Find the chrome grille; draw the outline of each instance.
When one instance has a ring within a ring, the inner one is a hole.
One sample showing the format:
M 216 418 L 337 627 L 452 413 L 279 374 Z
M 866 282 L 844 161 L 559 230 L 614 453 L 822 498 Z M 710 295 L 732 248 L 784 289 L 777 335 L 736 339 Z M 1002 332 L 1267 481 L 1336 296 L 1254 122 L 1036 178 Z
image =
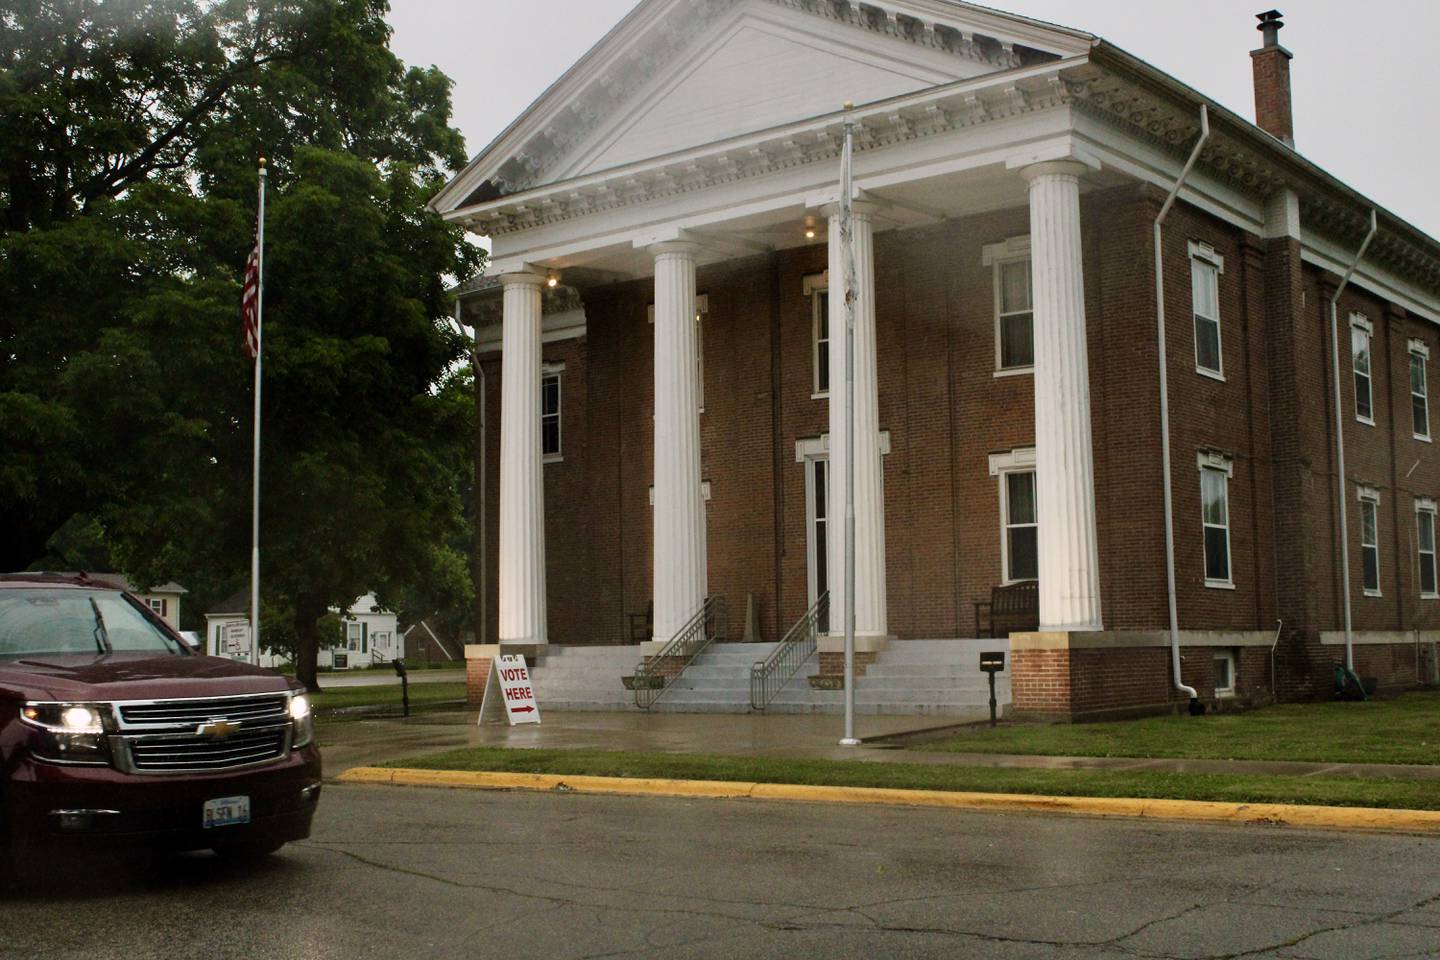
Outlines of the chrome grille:
M 272 728 L 244 730 L 223 738 L 197 735 L 173 736 L 141 736 L 129 740 L 129 750 L 132 767 L 138 771 L 196 771 L 217 770 L 259 763 L 279 758 L 287 752 L 289 727 Z
M 289 722 L 288 696 L 282 693 L 250 696 L 121 703 L 118 708 L 121 727 L 134 729 L 187 728 L 192 730 L 201 724 L 224 720 L 249 728 Z

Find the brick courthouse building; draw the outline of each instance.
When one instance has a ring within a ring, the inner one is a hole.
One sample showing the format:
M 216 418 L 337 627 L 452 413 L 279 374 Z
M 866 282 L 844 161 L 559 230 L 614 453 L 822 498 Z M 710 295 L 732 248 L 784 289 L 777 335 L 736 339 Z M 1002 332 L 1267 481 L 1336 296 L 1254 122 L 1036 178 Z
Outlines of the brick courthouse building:
M 857 641 L 862 663 L 911 640 L 975 637 L 976 605 L 1000 585 L 1038 579 L 1039 629 L 1010 636 L 1014 710 L 1070 720 L 1184 705 L 1171 671 L 1154 224 L 1207 125 L 1209 132 L 1161 230 L 1175 597 L 1182 680 L 1205 700 L 1327 697 L 1346 644 L 1341 548 L 1349 554 L 1350 643 L 1357 672 L 1394 687 L 1433 679 L 1440 622 L 1434 535 L 1440 476 L 1430 397 L 1432 359 L 1440 360 L 1440 244 L 1333 178 L 1293 148 L 1287 53 L 1271 16 L 1254 59 L 1258 127 L 1099 37 L 949 0 L 645 0 L 438 195 L 434 208 L 494 243 L 490 275 L 463 298 L 488 371 L 490 637 L 518 645 L 625 644 L 653 602 L 650 636 L 668 640 L 712 595 L 728 599 L 733 622 L 753 597 L 761 640 L 778 640 L 825 592 L 840 610 L 842 477 L 827 466 L 845 447 L 843 306 L 827 292 L 839 271 L 835 209 L 845 101 L 855 103 L 857 212 L 856 411 Z M 1338 372 L 1331 349 L 1330 302 L 1365 240 L 1374 210 L 1378 229 L 1338 301 Z M 839 635 L 820 639 L 821 672 L 838 672 Z M 1337 403 L 1345 474 L 1337 490 Z

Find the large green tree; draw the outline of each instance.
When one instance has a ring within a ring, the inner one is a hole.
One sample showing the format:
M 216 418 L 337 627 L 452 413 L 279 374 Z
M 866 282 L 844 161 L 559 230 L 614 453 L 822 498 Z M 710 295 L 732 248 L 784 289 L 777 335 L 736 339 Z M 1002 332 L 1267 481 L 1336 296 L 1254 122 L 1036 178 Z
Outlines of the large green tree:
M 465 602 L 464 559 L 454 552 L 468 442 L 468 407 L 443 386 L 464 345 L 449 326 L 445 281 L 472 273 L 480 257 L 458 232 L 424 210 L 427 198 L 464 159 L 462 139 L 450 125 L 450 81 L 437 70 L 408 69 L 391 53 L 383 0 L 12 0 L 0 8 L 0 523 L 0 567 L 16 568 L 70 551 L 109 557 L 137 580 L 181 579 L 202 601 L 244 584 L 248 568 L 252 366 L 241 347 L 238 312 L 240 271 L 253 240 L 258 159 L 268 158 L 263 549 L 267 631 L 294 639 L 301 678 L 313 686 L 320 623 L 327 610 L 372 589 L 396 607 L 417 593 Z

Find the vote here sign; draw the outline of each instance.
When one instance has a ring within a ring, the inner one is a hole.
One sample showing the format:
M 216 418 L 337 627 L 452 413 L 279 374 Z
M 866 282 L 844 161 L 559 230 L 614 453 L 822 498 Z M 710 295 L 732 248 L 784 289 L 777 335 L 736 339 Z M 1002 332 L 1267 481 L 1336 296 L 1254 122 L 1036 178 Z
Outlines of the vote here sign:
M 519 655 L 503 655 L 496 657 L 492 665 L 492 675 L 497 676 L 500 694 L 505 707 L 508 720 L 512 725 L 524 723 L 540 723 L 540 717 L 535 694 L 524 656 Z

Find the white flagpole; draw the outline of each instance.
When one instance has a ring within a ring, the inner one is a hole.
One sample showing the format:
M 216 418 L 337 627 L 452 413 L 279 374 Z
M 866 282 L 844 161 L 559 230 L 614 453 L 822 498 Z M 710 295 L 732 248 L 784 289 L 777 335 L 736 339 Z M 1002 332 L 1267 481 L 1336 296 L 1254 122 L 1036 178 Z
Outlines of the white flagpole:
M 254 384 L 252 504 L 251 602 L 250 607 L 251 638 L 251 663 L 258 666 L 260 645 L 260 507 L 261 401 L 263 346 L 264 246 L 265 199 L 267 176 L 265 158 L 259 160 L 259 208 L 257 234 L 257 251 L 256 354 L 254 368 Z
M 844 625 L 844 734 L 840 745 L 855 746 L 860 742 L 855 736 L 854 721 L 855 699 L 855 600 L 856 578 L 854 478 L 855 445 L 854 424 L 854 346 L 856 289 L 853 237 L 853 153 L 855 121 L 849 114 L 853 104 L 846 102 L 845 139 L 842 159 L 840 208 L 844 298 L 846 323 L 845 452 L 845 485 L 844 580 L 845 584 Z

